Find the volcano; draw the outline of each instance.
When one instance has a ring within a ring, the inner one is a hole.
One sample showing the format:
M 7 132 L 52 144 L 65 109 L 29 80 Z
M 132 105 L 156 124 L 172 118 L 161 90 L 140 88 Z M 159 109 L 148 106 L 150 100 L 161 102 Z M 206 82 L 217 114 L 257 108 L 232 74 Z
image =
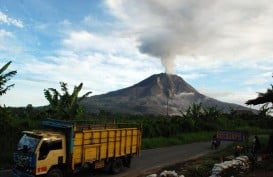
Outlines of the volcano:
M 132 86 L 122 89 L 104 94 L 94 96 L 84 99 L 81 103 L 85 107 L 88 112 L 98 112 L 102 110 L 107 112 L 116 113 L 141 114 L 164 115 L 181 115 L 181 112 L 185 112 L 191 104 L 199 104 L 201 103 L 203 107 L 216 107 L 224 112 L 227 112 L 231 109 L 237 110 L 248 109 L 248 108 L 238 105 L 230 103 L 222 102 L 212 98 L 206 96 L 200 93 L 194 88 L 177 75 L 162 73 L 160 74 L 155 74 Z

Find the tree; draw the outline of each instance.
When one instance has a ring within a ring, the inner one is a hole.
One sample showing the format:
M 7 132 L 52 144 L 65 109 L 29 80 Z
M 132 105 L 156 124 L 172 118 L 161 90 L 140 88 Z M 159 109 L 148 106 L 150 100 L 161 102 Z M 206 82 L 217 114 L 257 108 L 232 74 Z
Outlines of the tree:
M 264 93 L 258 93 L 258 97 L 257 98 L 248 100 L 245 104 L 250 105 L 254 105 L 265 104 L 262 107 L 263 111 L 267 111 L 266 112 L 271 110 L 272 108 L 273 110 L 273 86 L 271 83 L 271 88 L 268 88 L 266 92 Z M 271 103 L 271 107 L 270 105 Z
M 211 119 L 213 120 L 219 118 L 221 113 L 219 109 L 215 106 L 211 106 L 213 107 L 203 108 L 204 110 L 204 116 L 207 120 Z
M 60 82 L 60 86 L 63 93 L 58 92 L 56 89 L 52 88 L 45 89 L 44 92 L 45 98 L 49 101 L 50 107 L 49 113 L 53 116 L 62 119 L 74 119 L 78 117 L 83 111 L 83 109 L 79 104 L 79 102 L 85 98 L 90 94 L 93 92 L 88 92 L 79 98 L 78 96 L 80 91 L 81 91 L 83 85 L 81 82 L 78 86 L 74 86 L 74 89 L 71 95 L 68 91 L 67 84 L 68 83 Z
M 18 72 L 16 71 L 11 71 L 7 73 L 4 73 L 7 69 L 11 63 L 11 61 L 10 61 L 1 68 L 0 69 L 0 96 L 4 95 L 10 88 L 14 86 L 14 84 L 8 85 L 6 85 L 8 81 L 9 81 L 11 77 L 15 75 Z
M 203 118 L 203 113 L 204 111 L 201 103 L 197 104 L 193 103 L 193 104 L 189 106 L 186 112 L 186 114 L 182 113 L 184 117 L 186 116 L 192 119 L 196 119 L 196 120 L 201 118 L 202 116 Z
M 273 85 L 271 85 L 272 88 L 270 89 L 271 88 L 267 89 L 268 90 L 264 93 L 258 93 L 258 97 L 254 99 L 249 100 L 245 103 L 248 105 L 252 105 L 250 104 L 255 105 L 269 103 L 273 103 L 273 89 Z

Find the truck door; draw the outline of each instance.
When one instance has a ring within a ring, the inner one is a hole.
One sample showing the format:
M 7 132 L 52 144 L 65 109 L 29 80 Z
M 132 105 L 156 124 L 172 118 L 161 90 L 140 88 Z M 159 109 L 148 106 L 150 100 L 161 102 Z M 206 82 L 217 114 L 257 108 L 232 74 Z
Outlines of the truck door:
M 36 175 L 45 174 L 50 170 L 50 168 L 56 165 L 61 165 L 65 163 L 65 146 L 63 141 L 60 137 L 60 139 L 43 139 L 41 143 L 39 149 L 38 147 L 37 158 Z

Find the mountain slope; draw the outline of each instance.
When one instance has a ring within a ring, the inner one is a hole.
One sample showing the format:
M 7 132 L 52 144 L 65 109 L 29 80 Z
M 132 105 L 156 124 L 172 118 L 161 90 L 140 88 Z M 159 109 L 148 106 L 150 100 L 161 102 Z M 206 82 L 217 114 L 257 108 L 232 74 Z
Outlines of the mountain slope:
M 237 109 L 248 109 L 244 107 L 234 104 L 227 103 L 223 102 L 217 100 L 206 96 L 200 93 L 191 86 L 180 77 L 176 75 L 162 73 L 153 75 L 142 81 L 132 86 L 105 94 L 95 96 L 87 98 L 81 102 L 89 112 L 98 112 L 99 110 L 103 110 L 111 112 L 116 112 L 138 114 L 157 114 L 167 115 L 165 114 L 173 115 L 180 114 L 181 111 L 186 111 L 191 104 L 196 103 L 196 104 L 201 103 L 205 107 L 217 106 L 219 110 L 220 109 L 224 111 L 229 111 L 230 108 Z

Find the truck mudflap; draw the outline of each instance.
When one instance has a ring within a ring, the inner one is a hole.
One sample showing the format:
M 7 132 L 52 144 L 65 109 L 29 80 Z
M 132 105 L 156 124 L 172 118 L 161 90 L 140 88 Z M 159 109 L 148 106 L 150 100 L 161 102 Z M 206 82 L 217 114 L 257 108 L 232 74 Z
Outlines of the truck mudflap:
M 28 174 L 23 172 L 16 169 L 13 169 L 12 172 L 12 176 L 15 177 L 36 177 L 34 175 Z

